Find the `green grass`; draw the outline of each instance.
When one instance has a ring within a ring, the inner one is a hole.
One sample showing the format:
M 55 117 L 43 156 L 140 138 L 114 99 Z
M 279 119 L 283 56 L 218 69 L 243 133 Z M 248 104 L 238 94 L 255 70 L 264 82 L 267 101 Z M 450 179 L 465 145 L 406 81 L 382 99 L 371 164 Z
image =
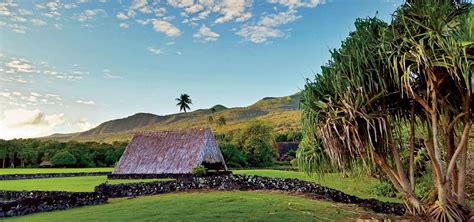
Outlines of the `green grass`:
M 112 172 L 113 168 L 13 168 L 15 169 L 9 168 L 0 168 L 0 175 L 9 174 L 30 174 L 51 173 L 72 173 L 91 172 Z
M 132 183 L 137 182 L 146 182 L 155 181 L 159 179 L 121 180 L 107 180 L 107 176 L 85 176 L 83 177 L 75 177 L 53 178 L 37 179 L 15 180 L 10 180 L 0 181 L 0 190 L 9 190 L 20 191 L 25 190 L 32 191 L 30 190 L 49 191 L 59 191 L 82 192 L 92 192 L 97 185 L 107 182 L 107 183 L 112 184 Z
M 233 173 L 236 174 L 242 174 L 262 176 L 271 177 L 290 178 L 294 178 L 298 179 L 317 183 L 343 192 L 352 195 L 362 198 L 374 198 L 382 201 L 399 202 L 401 201 L 397 198 L 390 198 L 379 196 L 373 194 L 373 190 L 374 186 L 380 183 L 377 179 L 365 176 L 345 178 L 338 174 L 328 174 L 322 178 L 314 178 L 307 175 L 301 172 L 292 171 L 272 170 L 234 170 Z
M 328 221 L 344 221 L 357 218 L 359 214 L 364 214 L 363 210 L 352 206 L 342 205 L 324 201 L 315 201 L 310 199 L 278 193 L 232 191 L 227 192 L 183 193 L 176 193 L 130 199 L 111 199 L 109 204 L 82 207 L 68 210 L 42 213 L 6 219 L 6 221 L 79 221 L 229 221 Z

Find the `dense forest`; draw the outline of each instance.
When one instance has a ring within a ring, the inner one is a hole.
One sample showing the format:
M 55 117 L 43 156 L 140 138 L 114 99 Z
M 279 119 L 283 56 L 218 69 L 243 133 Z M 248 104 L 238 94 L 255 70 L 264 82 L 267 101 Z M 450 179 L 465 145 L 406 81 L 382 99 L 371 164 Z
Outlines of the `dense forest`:
M 115 142 L 111 144 L 92 142 L 81 143 L 73 141 L 67 142 L 59 142 L 50 140 L 44 141 L 33 139 L 15 139 L 11 140 L 0 140 L 0 163 L 2 168 L 29 167 L 38 167 L 42 161 L 49 161 L 53 164 L 59 167 L 63 166 L 72 167 L 104 167 L 113 166 L 118 160 L 124 151 L 127 143 L 121 142 Z

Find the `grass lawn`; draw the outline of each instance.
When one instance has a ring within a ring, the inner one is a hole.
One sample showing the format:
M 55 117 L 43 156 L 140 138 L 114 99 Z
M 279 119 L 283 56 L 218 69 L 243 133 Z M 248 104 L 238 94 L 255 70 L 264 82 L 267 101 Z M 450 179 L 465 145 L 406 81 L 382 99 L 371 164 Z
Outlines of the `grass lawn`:
M 42 213 L 6 219 L 6 221 L 98 221 L 222 221 L 226 220 L 239 221 L 344 221 L 357 218 L 360 214 L 366 214 L 362 209 L 351 206 L 336 204 L 325 201 L 316 201 L 302 197 L 292 196 L 279 193 L 230 191 L 232 192 L 176 193 L 153 196 L 148 196 L 131 199 L 122 198 L 110 200 L 109 204 L 94 206 L 89 206 L 62 211 Z
M 124 180 L 108 180 L 106 176 L 85 176 L 83 177 L 73 177 L 53 178 L 37 179 L 15 180 L 8 180 L 0 181 L 0 190 L 11 190 L 20 191 L 25 190 L 32 191 L 30 190 L 49 191 L 59 191 L 82 192 L 92 192 L 97 185 L 107 182 L 111 184 L 129 183 L 138 182 L 146 182 L 155 181 L 159 179 L 144 179 L 136 180 L 138 179 Z
M 0 168 L 0 175 L 9 174 L 30 174 L 51 173 L 72 173 L 93 172 L 112 172 L 113 168 L 13 168 L 15 169 L 8 168 L 2 169 L 4 168 Z
M 234 170 L 233 173 L 236 174 L 242 174 L 262 176 L 270 177 L 293 178 L 317 183 L 321 185 L 329 187 L 343 192 L 352 195 L 362 198 L 374 198 L 382 201 L 397 202 L 401 201 L 397 198 L 391 198 L 380 196 L 373 194 L 374 186 L 380 183 L 377 179 L 365 176 L 361 176 L 356 178 L 345 178 L 338 174 L 328 174 L 322 178 L 314 178 L 307 175 L 301 172 L 292 171 L 272 170 Z

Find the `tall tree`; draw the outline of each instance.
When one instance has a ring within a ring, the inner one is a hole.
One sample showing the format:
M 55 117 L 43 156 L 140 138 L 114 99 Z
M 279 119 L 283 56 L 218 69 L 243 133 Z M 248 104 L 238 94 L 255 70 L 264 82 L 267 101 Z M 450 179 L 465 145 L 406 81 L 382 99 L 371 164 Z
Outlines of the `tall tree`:
M 177 106 L 181 107 L 180 108 L 180 111 L 184 111 L 186 114 L 187 110 L 191 110 L 189 105 L 193 104 L 192 103 L 192 100 L 191 100 L 189 95 L 187 94 L 181 94 L 179 98 L 176 98 L 177 103 L 178 101 Z
M 308 172 L 325 172 L 325 168 L 345 170 L 362 165 L 367 169 L 381 170 L 392 183 L 403 198 L 408 211 L 414 214 L 427 214 L 435 221 L 462 221 L 466 219 L 465 197 L 466 157 L 468 137 L 472 120 L 472 73 L 474 69 L 474 25 L 469 13 L 473 6 L 463 1 L 439 0 L 419 0 L 407 2 L 396 11 L 390 25 L 374 18 L 356 21 L 356 28 L 342 44 L 341 48 L 331 52 L 331 59 L 314 81 L 308 81 L 301 100 L 302 122 L 305 129 L 305 142 L 298 153 L 300 166 Z M 423 200 L 415 195 L 414 162 L 414 137 L 416 128 L 426 129 L 423 149 L 427 150 L 430 161 L 435 191 L 431 197 Z M 402 161 L 400 152 L 405 150 L 409 152 L 408 164 Z M 406 146 L 399 139 L 403 136 L 410 139 L 410 146 Z M 407 135 L 401 135 L 406 124 L 410 126 Z

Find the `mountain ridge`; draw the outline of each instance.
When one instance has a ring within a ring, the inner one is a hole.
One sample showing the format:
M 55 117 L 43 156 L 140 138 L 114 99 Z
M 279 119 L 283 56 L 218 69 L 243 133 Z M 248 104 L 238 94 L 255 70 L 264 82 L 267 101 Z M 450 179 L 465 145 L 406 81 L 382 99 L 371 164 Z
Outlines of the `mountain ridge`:
M 208 109 L 200 109 L 190 112 L 165 115 L 157 115 L 150 113 L 138 113 L 122 118 L 110 120 L 106 121 L 91 129 L 81 132 L 62 134 L 53 134 L 39 139 L 46 140 L 71 141 L 69 140 L 82 141 L 111 142 L 129 140 L 136 132 L 144 132 L 186 128 L 210 127 L 216 133 L 225 133 L 240 128 L 249 121 L 256 120 L 262 120 L 267 121 L 274 125 L 277 131 L 284 131 L 299 127 L 299 114 L 298 107 L 300 94 L 298 93 L 290 96 L 278 97 L 266 97 L 247 107 L 238 107 L 228 108 L 222 105 L 216 105 Z M 227 124 L 218 126 L 215 120 L 221 117 L 225 117 Z M 209 116 L 212 116 L 214 121 L 211 122 Z

